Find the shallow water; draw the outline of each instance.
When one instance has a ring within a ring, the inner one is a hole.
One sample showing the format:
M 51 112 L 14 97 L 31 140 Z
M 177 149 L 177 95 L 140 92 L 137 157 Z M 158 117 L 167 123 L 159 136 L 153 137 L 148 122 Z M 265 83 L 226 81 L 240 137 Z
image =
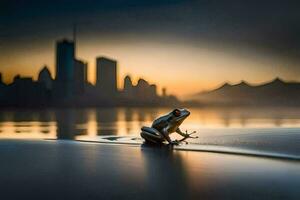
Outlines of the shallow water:
M 300 159 L 300 108 L 255 108 L 208 108 L 204 109 L 196 108 L 190 109 L 191 115 L 181 126 L 182 130 L 197 131 L 198 139 L 190 140 L 188 145 L 182 145 L 177 149 L 194 150 L 205 150 L 226 151 L 240 153 L 247 153 L 261 155 L 273 155 L 288 158 Z M 0 113 L 0 138 L 15 138 L 46 139 L 67 139 L 85 141 L 116 142 L 120 143 L 141 144 L 143 140 L 139 139 L 140 126 L 151 126 L 152 121 L 157 117 L 163 115 L 171 110 L 167 108 L 105 108 L 91 109 L 29 110 L 5 110 Z M 105 136 L 119 136 L 109 140 L 105 139 Z M 173 138 L 177 138 L 174 133 Z
M 145 145 L 140 146 L 126 145 L 100 145 L 93 143 L 74 142 L 69 140 L 1 140 L 0 145 L 0 157 L 2 161 L 0 167 L 1 187 L 0 199 L 103 199 L 231 199 L 299 199 L 300 171 L 299 162 L 295 161 L 278 159 L 269 159 L 258 157 L 188 151 L 173 151 L 168 145 L 161 148 L 152 148 Z

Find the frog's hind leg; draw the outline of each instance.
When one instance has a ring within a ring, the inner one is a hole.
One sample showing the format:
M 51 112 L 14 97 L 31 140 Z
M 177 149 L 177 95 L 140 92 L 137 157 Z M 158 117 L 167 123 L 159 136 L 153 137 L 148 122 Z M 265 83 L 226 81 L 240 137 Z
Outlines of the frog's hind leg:
M 149 143 L 160 144 L 163 142 L 162 138 L 160 136 L 154 135 L 154 134 L 142 131 L 141 134 L 141 136 L 144 140 L 145 138 L 145 141 Z
M 141 134 L 140 132 L 141 137 L 145 139 L 146 142 L 151 143 L 157 144 L 161 144 L 164 140 L 163 136 L 159 133 L 156 129 L 148 127 L 143 127 L 142 130 Z

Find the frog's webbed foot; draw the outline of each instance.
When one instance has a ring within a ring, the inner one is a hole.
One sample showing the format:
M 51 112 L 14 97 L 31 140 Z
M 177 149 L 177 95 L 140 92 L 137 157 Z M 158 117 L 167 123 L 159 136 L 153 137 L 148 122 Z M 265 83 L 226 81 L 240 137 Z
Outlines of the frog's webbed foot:
M 176 140 L 173 141 L 169 144 L 172 145 L 179 145 L 180 143 L 180 141 Z
M 188 142 L 184 140 L 188 139 L 186 138 L 184 138 L 180 140 L 176 140 L 176 141 L 178 144 L 179 145 L 182 143 L 188 144 Z
M 197 136 L 190 136 L 196 133 L 196 131 L 194 131 L 190 133 L 188 133 L 187 129 L 186 131 L 186 138 L 191 138 L 195 139 L 199 137 Z

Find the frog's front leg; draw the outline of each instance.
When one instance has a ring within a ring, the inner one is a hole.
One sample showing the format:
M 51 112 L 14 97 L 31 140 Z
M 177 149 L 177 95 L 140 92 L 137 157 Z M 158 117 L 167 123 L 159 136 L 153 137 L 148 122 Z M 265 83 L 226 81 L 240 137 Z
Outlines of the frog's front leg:
M 178 141 L 180 142 L 184 141 L 189 138 L 192 138 L 195 139 L 199 137 L 195 136 L 197 137 L 190 136 L 195 133 L 197 132 L 195 131 L 194 131 L 191 133 L 190 134 L 186 131 L 185 133 L 183 132 L 178 128 L 177 128 L 176 132 L 182 136 L 184 137 L 180 140 Z
M 178 129 L 177 127 L 176 132 L 177 133 L 182 136 L 184 137 L 188 137 L 189 135 L 188 134 L 181 131 L 179 127 Z
M 176 141 L 172 141 L 170 137 L 169 136 L 168 128 L 169 129 L 167 126 L 166 128 L 162 129 L 161 134 L 162 132 L 162 134 L 168 142 L 169 144 L 173 144 L 178 145 L 178 142 Z

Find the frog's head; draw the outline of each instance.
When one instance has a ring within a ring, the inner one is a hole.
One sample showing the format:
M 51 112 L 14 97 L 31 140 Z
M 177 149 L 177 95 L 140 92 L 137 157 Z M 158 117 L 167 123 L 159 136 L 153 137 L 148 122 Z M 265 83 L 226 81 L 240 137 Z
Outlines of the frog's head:
M 186 109 L 175 109 L 168 115 L 171 115 L 171 123 L 175 124 L 179 126 L 190 114 L 190 112 Z

